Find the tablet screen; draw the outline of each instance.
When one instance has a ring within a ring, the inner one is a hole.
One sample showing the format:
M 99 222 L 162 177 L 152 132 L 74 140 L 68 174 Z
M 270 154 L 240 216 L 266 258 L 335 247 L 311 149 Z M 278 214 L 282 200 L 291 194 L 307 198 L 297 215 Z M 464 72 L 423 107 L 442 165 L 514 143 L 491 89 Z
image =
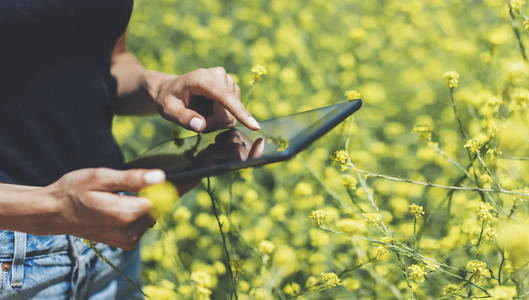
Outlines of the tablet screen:
M 262 129 L 258 131 L 252 131 L 240 124 L 232 129 L 227 129 L 180 139 L 169 140 L 147 150 L 134 160 L 127 163 L 127 168 L 161 168 L 166 172 L 167 178 L 176 182 L 191 178 L 217 174 L 231 170 L 285 160 L 300 151 L 314 140 L 328 131 L 360 107 L 361 100 L 342 103 L 278 118 L 262 121 L 260 123 Z

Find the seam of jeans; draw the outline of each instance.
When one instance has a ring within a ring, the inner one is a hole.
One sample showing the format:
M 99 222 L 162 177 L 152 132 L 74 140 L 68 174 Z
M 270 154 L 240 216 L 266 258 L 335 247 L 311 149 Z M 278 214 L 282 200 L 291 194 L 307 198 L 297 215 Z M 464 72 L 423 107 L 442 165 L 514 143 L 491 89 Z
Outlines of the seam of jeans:
M 3 293 L 4 287 L 6 283 L 6 278 L 8 278 L 8 272 L 1 271 L 0 282 L 0 298 L 1 298 Z
M 24 264 L 26 252 L 26 240 L 27 234 L 25 233 L 14 231 L 14 252 L 12 266 L 11 271 L 12 269 L 11 287 L 21 287 L 23 282 L 24 274 Z
M 78 284 L 80 276 L 82 275 L 80 270 L 82 266 L 81 267 L 82 262 L 80 260 L 79 249 L 73 236 L 67 234 L 68 246 L 68 251 L 74 265 L 73 266 L 70 279 L 71 287 L 71 299 L 77 299 L 78 295 Z
M 56 252 L 48 253 L 44 253 L 36 255 L 31 255 L 31 256 L 26 253 L 25 261 L 28 261 L 33 259 L 37 259 L 50 257 L 55 256 L 68 254 L 69 253 L 66 249 L 65 251 Z

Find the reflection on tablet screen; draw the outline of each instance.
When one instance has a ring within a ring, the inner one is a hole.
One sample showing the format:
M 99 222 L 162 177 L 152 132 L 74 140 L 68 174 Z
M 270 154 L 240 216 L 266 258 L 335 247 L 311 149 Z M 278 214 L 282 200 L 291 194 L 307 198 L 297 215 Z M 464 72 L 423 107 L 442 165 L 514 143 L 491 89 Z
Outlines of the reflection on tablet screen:
M 261 131 L 252 131 L 239 124 L 236 128 L 197 135 L 192 137 L 167 141 L 146 151 L 136 159 L 127 163 L 127 168 L 162 168 L 171 180 L 171 174 L 175 174 L 189 171 L 190 175 L 205 175 L 207 170 L 219 170 L 220 166 L 226 169 L 237 169 L 253 161 L 271 162 L 280 160 L 310 142 L 315 131 L 321 129 L 324 124 L 334 120 L 347 109 L 351 110 L 348 115 L 358 108 L 351 109 L 352 102 L 343 103 L 279 118 L 268 120 L 261 122 Z

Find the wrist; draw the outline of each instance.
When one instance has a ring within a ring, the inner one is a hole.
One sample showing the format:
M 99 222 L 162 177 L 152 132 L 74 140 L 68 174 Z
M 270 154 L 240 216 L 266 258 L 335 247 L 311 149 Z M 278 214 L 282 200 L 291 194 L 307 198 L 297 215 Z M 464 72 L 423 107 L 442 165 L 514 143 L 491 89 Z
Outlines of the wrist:
M 177 75 L 173 75 L 160 72 L 152 70 L 145 70 L 141 74 L 141 85 L 143 89 L 147 91 L 153 100 L 156 101 L 158 97 L 159 92 L 164 83 L 170 80 L 178 77 Z
M 61 220 L 60 214 L 61 210 L 58 201 L 52 195 L 47 188 L 39 187 L 28 189 L 6 190 L 0 191 L 0 228 L 2 229 L 25 232 L 35 234 L 56 234 L 60 233 L 52 226 Z

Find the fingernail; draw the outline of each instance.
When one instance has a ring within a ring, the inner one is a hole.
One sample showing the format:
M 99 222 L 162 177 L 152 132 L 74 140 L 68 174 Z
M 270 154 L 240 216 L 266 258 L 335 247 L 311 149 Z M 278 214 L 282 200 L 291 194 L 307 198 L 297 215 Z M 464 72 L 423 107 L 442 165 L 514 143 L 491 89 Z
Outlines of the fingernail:
M 159 170 L 154 170 L 156 171 L 151 171 L 144 175 L 144 179 L 146 183 L 150 185 L 155 184 L 161 183 L 165 181 L 165 174 L 164 172 Z
M 258 148 L 256 150 L 257 153 L 262 154 L 262 153 L 264 150 L 264 142 L 261 142 L 258 146 Z
M 189 124 L 190 128 L 197 132 L 200 132 L 201 129 L 203 124 L 203 120 L 199 118 L 196 117 L 192 118 Z
M 261 129 L 261 128 L 258 122 L 252 117 L 250 117 L 248 123 L 249 121 L 250 126 L 255 128 L 257 129 Z

